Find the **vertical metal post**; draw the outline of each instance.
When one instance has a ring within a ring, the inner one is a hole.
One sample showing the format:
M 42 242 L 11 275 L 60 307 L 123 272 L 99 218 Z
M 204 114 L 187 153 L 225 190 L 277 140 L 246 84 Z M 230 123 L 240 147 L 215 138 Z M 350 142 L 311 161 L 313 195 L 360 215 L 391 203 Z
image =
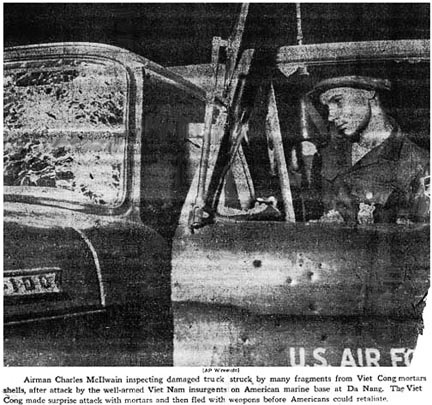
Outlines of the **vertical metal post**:
M 288 172 L 285 157 L 280 126 L 276 101 L 273 83 L 270 83 L 270 90 L 268 107 L 268 111 L 266 119 L 266 129 L 268 136 L 273 141 L 274 154 L 277 166 L 282 192 L 282 196 L 285 213 L 285 222 L 295 222 L 295 216 L 292 197 Z
M 241 5 L 241 11 L 233 33 L 228 41 L 223 40 L 219 37 L 213 37 L 211 62 L 213 70 L 213 77 L 214 81 L 212 90 L 207 93 L 202 150 L 199 171 L 199 176 L 195 203 L 190 221 L 192 228 L 200 226 L 209 215 L 204 211 L 206 196 L 206 186 L 208 174 L 208 169 L 210 161 L 210 153 L 212 138 L 212 128 L 214 113 L 219 64 L 219 55 L 220 47 L 227 47 L 227 56 L 228 56 L 224 87 L 224 98 L 231 94 L 231 88 L 239 51 L 249 7 L 248 2 Z M 226 114 L 220 114 L 218 125 L 219 129 L 225 127 Z M 228 108 L 230 108 L 232 100 L 227 99 Z
M 297 31 L 297 44 L 302 46 L 303 42 L 302 21 L 301 18 L 301 5 L 300 3 L 296 3 L 296 11 Z
M 195 205 L 201 209 L 204 205 L 205 193 L 207 176 L 207 172 L 209 160 L 211 141 L 211 133 L 214 111 L 214 106 L 217 88 L 218 69 L 219 61 L 219 53 L 221 45 L 223 42 L 220 37 L 213 37 L 211 62 L 214 82 L 211 91 L 207 92 L 206 108 L 205 111 L 203 140 L 199 172 L 198 190 Z
M 229 90 L 234 73 L 242 39 L 249 8 L 249 3 L 243 3 L 241 6 L 241 10 L 234 30 L 232 34 L 228 40 L 227 53 L 227 62 L 225 78 L 225 82 L 224 97 L 227 97 L 229 94 Z

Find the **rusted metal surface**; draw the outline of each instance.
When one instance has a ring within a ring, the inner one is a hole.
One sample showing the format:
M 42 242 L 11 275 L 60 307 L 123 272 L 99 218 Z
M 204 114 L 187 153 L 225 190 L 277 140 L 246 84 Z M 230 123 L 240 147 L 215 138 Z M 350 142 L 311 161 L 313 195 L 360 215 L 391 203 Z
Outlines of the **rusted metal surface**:
M 290 224 L 279 222 L 231 222 L 218 223 L 203 229 L 197 234 L 181 237 L 175 241 L 173 255 L 172 298 L 174 302 L 198 302 L 212 304 L 234 305 L 258 313 L 294 315 L 337 316 L 378 315 L 412 318 L 421 314 L 423 298 L 429 288 L 429 226 L 408 227 L 402 233 L 400 227 L 381 229 L 374 227 L 347 227 L 300 224 Z
M 233 307 L 214 304 L 204 305 L 194 303 L 174 304 L 175 333 L 174 350 L 174 366 L 276 366 L 281 367 L 292 366 L 321 367 L 325 366 L 348 367 L 390 366 L 399 367 L 409 366 L 413 358 L 418 355 L 415 351 L 419 331 L 421 327 L 418 321 L 413 319 L 403 320 L 384 317 L 328 317 L 268 315 L 259 315 Z
M 429 226 L 414 228 L 403 231 L 399 229 L 386 230 L 324 227 L 319 225 L 268 223 L 233 223 L 216 223 L 210 228 L 201 230 L 201 234 L 179 240 L 175 246 L 172 282 L 172 296 L 174 312 L 174 364 L 192 366 L 214 365 L 223 366 L 408 366 L 413 357 L 418 335 L 422 330 L 422 314 L 429 285 Z

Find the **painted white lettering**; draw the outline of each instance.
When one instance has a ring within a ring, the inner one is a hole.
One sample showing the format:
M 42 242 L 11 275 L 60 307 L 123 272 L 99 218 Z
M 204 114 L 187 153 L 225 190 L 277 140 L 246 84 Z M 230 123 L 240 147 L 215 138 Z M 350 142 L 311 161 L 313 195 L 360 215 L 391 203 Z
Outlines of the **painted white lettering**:
M 399 364 L 404 362 L 404 357 L 405 349 L 403 348 L 393 348 L 390 350 L 391 362 L 393 367 L 397 367 Z
M 326 350 L 325 348 L 315 348 L 313 352 L 313 358 L 318 361 L 319 361 L 319 363 L 315 363 L 314 366 L 326 366 L 328 365 L 327 360 L 321 355 L 324 355 Z
M 380 353 L 378 349 L 374 348 L 366 348 L 365 351 L 366 366 L 374 366 L 379 367 Z
M 356 367 L 356 362 L 350 348 L 345 348 L 342 355 L 341 364 L 340 366 L 343 367 Z
M 290 363 L 292 367 L 298 366 L 303 367 L 305 366 L 305 349 L 303 348 L 299 348 L 299 363 L 296 362 L 296 348 L 291 347 L 289 351 L 290 355 Z

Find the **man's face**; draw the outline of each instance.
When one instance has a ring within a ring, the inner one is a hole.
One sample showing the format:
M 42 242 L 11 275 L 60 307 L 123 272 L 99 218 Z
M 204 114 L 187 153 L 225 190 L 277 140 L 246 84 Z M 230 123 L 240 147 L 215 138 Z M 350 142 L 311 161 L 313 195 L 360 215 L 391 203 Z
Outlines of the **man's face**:
M 334 124 L 339 132 L 343 134 L 354 142 L 358 140 L 359 135 L 365 128 L 369 122 L 371 114 L 369 101 L 373 96 L 373 92 L 367 90 L 344 87 L 327 90 L 320 97 L 320 102 L 328 108 L 328 120 Z

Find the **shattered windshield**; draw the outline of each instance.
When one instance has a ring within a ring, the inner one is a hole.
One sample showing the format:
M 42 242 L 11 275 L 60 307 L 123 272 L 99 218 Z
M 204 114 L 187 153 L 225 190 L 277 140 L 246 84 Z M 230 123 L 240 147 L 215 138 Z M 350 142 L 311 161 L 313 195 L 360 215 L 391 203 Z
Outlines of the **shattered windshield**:
M 35 196 L 39 194 L 37 188 L 46 187 L 54 189 L 51 197 L 62 195 L 67 201 L 106 206 L 118 205 L 123 196 L 124 157 L 126 142 L 126 112 L 127 80 L 126 71 L 118 65 L 61 58 L 47 61 L 30 61 L 6 64 L 4 74 L 4 186 L 14 186 L 13 193 L 34 190 Z

